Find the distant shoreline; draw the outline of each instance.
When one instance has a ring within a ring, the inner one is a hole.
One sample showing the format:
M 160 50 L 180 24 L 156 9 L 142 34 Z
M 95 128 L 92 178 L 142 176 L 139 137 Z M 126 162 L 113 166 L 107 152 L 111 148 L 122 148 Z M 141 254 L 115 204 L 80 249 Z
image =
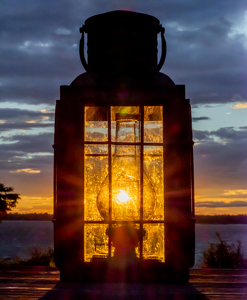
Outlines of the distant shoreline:
M 196 224 L 247 224 L 247 215 L 197 215 L 195 216 L 196 220 Z M 2 218 L 2 221 L 7 220 L 11 220 L 15 221 L 19 220 L 42 221 L 51 221 L 53 220 L 53 216 L 52 214 L 44 213 L 38 214 L 40 213 L 21 214 L 15 213 L 13 214 L 9 213 Z

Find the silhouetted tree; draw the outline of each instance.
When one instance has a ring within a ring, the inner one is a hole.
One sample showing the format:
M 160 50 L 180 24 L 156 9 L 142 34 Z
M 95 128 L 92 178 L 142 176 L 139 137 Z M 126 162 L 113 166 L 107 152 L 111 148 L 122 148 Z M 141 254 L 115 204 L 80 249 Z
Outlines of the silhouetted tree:
M 13 208 L 15 207 L 18 202 L 18 199 L 21 199 L 18 193 L 12 193 L 14 190 L 14 188 L 10 187 L 5 187 L 5 185 L 1 183 L 0 184 L 0 217 L 5 214 Z

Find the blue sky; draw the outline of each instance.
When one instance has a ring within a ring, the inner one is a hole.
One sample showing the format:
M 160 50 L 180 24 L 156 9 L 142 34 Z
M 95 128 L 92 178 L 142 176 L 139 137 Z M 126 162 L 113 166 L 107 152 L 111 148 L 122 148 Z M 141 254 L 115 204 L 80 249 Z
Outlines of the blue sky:
M 190 99 L 192 107 L 195 165 L 195 189 L 197 213 L 247 213 L 247 87 L 246 83 L 247 47 L 247 2 L 243 0 L 234 1 L 170 0 L 136 1 L 66 0 L 54 1 L 42 0 L 5 0 L 1 2 L 0 20 L 1 24 L 0 41 L 0 181 L 7 186 L 13 186 L 22 197 L 15 211 L 24 212 L 52 212 L 53 140 L 55 102 L 59 97 L 59 85 L 68 85 L 80 74 L 85 72 L 80 62 L 78 49 L 80 36 L 79 29 L 86 19 L 93 15 L 113 10 L 124 9 L 150 14 L 159 19 L 165 29 L 165 35 L 167 43 L 167 57 L 161 72 L 167 74 L 177 84 L 186 84 L 186 97 Z

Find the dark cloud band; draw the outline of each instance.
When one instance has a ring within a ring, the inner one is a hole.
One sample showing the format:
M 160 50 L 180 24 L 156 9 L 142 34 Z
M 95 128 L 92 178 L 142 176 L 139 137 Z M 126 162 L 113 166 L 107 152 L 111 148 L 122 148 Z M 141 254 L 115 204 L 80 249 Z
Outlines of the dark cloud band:
M 247 207 L 247 201 L 233 201 L 229 202 L 217 201 L 207 201 L 203 202 L 198 202 L 196 203 L 196 207 L 203 207 L 212 208 L 229 207 Z

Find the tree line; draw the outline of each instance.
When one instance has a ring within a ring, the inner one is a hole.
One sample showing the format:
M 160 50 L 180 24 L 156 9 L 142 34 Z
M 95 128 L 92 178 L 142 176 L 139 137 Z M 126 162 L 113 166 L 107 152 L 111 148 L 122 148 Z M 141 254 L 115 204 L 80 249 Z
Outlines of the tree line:
M 17 213 L 9 213 L 4 216 L 2 220 L 25 220 L 36 221 L 34 220 L 41 221 L 51 221 L 53 220 L 53 216 L 52 214 L 44 213 L 27 213 L 23 214 Z
M 247 224 L 247 215 L 196 215 L 196 224 Z M 3 220 L 27 220 L 48 221 L 52 221 L 53 217 L 53 215 L 52 214 L 44 213 L 28 213 L 24 214 L 14 213 L 9 213 L 4 216 Z
M 196 215 L 196 223 L 199 224 L 247 224 L 247 215 L 242 214 L 238 215 L 232 215 L 226 214 L 224 215 Z

